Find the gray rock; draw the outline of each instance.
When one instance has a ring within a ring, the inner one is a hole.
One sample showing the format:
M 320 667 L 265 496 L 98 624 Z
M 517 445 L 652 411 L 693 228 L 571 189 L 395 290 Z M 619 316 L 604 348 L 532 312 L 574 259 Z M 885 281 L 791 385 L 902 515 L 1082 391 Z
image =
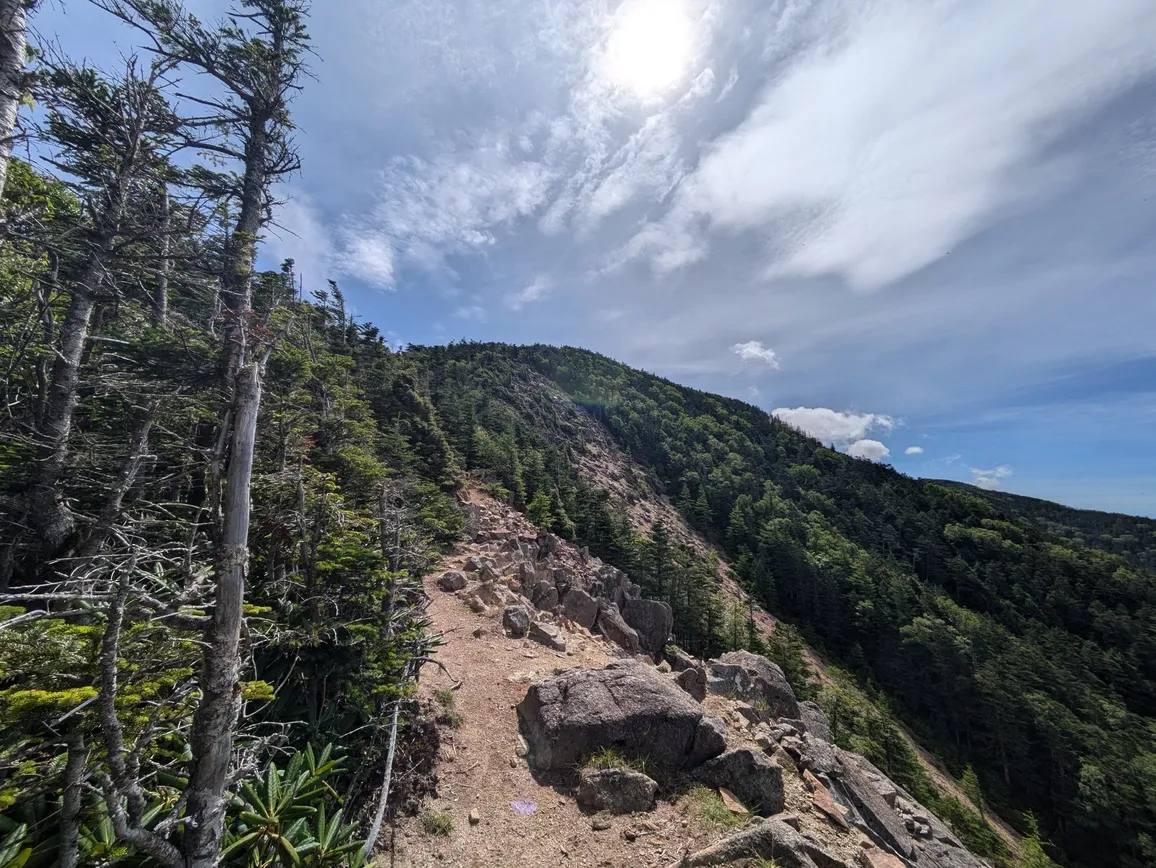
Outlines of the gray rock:
M 596 626 L 599 631 L 613 642 L 633 654 L 637 654 L 640 649 L 638 635 L 622 618 L 616 605 L 600 599 L 598 603 L 599 610 Z
M 599 811 L 607 811 L 613 814 L 618 814 L 648 811 L 653 808 L 658 788 L 657 783 L 642 773 L 626 769 L 607 769 L 594 771 L 582 771 L 577 797 L 578 804 Z
M 520 637 L 526 635 L 531 623 L 531 617 L 527 607 L 520 605 L 511 605 L 506 607 L 503 613 L 503 626 L 511 637 Z
M 827 742 L 833 742 L 829 722 L 826 715 L 817 704 L 811 701 L 798 702 L 800 715 L 808 733 Z
M 487 606 L 476 593 L 472 593 L 463 597 L 464 602 L 476 613 L 482 614 L 486 612 Z
M 492 582 L 482 582 L 475 590 L 476 594 L 483 603 L 489 606 L 498 606 L 503 607 L 520 604 L 520 598 L 508 589 Z
M 539 578 L 537 570 L 533 563 L 524 561 L 518 564 L 516 577 L 521 584 L 525 587 L 532 587 L 539 582 Z
M 602 669 L 569 669 L 531 685 L 524 700 L 517 707 L 521 728 L 531 749 L 532 766 L 545 770 L 571 767 L 601 749 L 610 747 L 627 755 L 647 757 L 661 773 L 695 767 L 726 749 L 722 723 L 706 715 L 701 707 L 675 685 L 655 671 L 632 660 L 620 660 Z
M 461 571 L 451 570 L 444 573 L 437 579 L 437 585 L 441 590 L 449 592 L 460 590 L 466 587 L 468 583 L 466 576 Z
M 907 859 L 912 859 L 915 854 L 915 848 L 904 824 L 897 814 L 883 799 L 853 762 L 842 763 L 842 772 L 835 777 L 833 789 L 854 807 L 866 825 L 868 834 L 882 846 Z
M 729 835 L 709 847 L 688 856 L 676 864 L 681 868 L 694 868 L 735 863 L 742 859 L 753 859 L 760 858 L 773 859 L 777 868 L 818 868 L 807 852 L 808 843 L 800 833 L 778 818 L 765 819 Z
M 843 765 L 840 760 L 843 755 L 838 748 L 807 733 L 801 737 L 797 758 L 801 769 L 808 769 L 819 777 L 828 777 L 839 775 L 843 770 Z
M 495 563 L 493 559 L 485 556 L 472 556 L 465 562 L 464 569 L 469 572 L 477 572 L 486 569 L 494 570 Z
M 702 664 L 690 654 L 678 647 L 673 645 L 667 645 L 664 651 L 666 658 L 674 671 L 679 672 L 694 668 L 702 668 Z
M 796 719 L 800 717 L 799 708 L 792 689 L 781 669 L 765 657 L 746 651 L 732 651 L 709 663 L 710 674 L 716 678 L 724 679 L 740 697 L 753 703 L 760 699 L 766 703 L 770 717 Z
M 538 559 L 543 559 L 548 557 L 553 554 L 557 549 L 558 538 L 550 534 L 540 534 L 537 538 Z
M 557 651 L 566 651 L 566 643 L 561 631 L 557 627 L 547 624 L 531 622 L 528 633 L 530 638 Z
M 540 583 L 532 589 L 532 600 L 535 607 L 540 610 L 545 611 L 551 611 L 559 604 L 559 594 L 557 588 L 552 584 L 544 583 Z
M 653 654 L 661 653 L 669 638 L 673 623 L 672 608 L 666 603 L 661 601 L 626 598 L 621 610 L 623 620 L 637 632 L 641 648 Z
M 690 772 L 693 778 L 716 788 L 727 788 L 745 805 L 763 816 L 770 816 L 783 810 L 785 804 L 782 774 L 782 769 L 763 753 L 745 747 L 726 752 L 702 764 Z
M 887 776 L 863 756 L 846 751 L 840 751 L 840 757 L 843 762 L 854 766 L 860 771 L 871 786 L 892 809 L 896 808 L 899 792 L 896 786 Z
M 697 701 L 701 702 L 706 698 L 707 686 L 706 671 L 700 667 L 694 667 L 678 672 L 673 679 L 677 684 Z
M 584 591 L 577 588 L 570 588 L 561 600 L 564 615 L 576 624 L 588 630 L 593 629 L 597 619 L 599 610 L 597 601 Z

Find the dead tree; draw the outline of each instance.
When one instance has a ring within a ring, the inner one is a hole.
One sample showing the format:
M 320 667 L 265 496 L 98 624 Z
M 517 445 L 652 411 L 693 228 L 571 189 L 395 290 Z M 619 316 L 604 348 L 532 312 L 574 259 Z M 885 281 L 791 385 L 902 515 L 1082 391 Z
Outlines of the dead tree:
M 25 88 L 25 68 L 27 25 L 27 14 L 35 4 L 29 0 L 0 0 L 0 194 L 6 186 L 7 168 L 14 144 L 17 116 Z

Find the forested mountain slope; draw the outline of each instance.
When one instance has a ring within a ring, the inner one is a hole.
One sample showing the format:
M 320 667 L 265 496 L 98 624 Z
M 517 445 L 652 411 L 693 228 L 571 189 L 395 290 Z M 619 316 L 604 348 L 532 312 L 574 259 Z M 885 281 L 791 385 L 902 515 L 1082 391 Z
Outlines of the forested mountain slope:
M 1124 557 L 1132 564 L 1150 570 L 1156 569 L 1156 519 L 1102 511 L 1078 509 L 1041 499 L 999 491 L 989 491 L 970 485 L 953 481 L 943 481 L 939 484 L 956 488 L 988 502 L 1001 513 L 1029 522 L 1050 534 L 1072 542 L 1100 549 Z
M 1118 556 L 1056 540 L 1025 521 L 1003 517 L 986 501 L 947 486 L 910 479 L 886 467 L 847 458 L 782 425 L 752 406 L 675 385 L 583 350 L 460 344 L 414 350 L 449 436 L 471 465 L 490 467 L 513 488 L 543 475 L 561 480 L 555 487 L 537 483 L 529 509 L 562 526 L 572 521 L 565 507 L 599 500 L 569 468 L 567 434 L 548 394 L 534 394 L 533 375 L 544 376 L 606 426 L 625 451 L 646 468 L 696 526 L 728 554 L 740 579 L 776 614 L 794 621 L 827 654 L 885 692 L 899 714 L 957 770 L 972 764 L 992 802 L 1009 815 L 1031 810 L 1075 864 L 1141 866 L 1156 861 L 1156 635 L 1156 580 Z M 708 650 L 720 639 L 707 595 L 676 609 L 676 631 Z M 609 513 L 604 527 L 576 528 L 578 535 L 612 550 L 617 541 Z M 699 594 L 704 585 L 685 578 L 674 596 Z M 670 597 L 659 576 L 651 575 L 651 592 Z

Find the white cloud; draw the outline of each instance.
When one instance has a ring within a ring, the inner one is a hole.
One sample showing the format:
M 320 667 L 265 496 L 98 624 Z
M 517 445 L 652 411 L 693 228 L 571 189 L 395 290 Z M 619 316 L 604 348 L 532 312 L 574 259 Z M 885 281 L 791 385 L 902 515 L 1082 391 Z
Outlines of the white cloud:
M 272 264 L 275 268 L 285 259 L 294 259 L 297 274 L 303 278 L 307 296 L 310 289 L 322 288 L 334 267 L 332 240 L 323 220 L 311 199 L 296 191 L 285 194 L 285 200 L 276 213 L 276 225 L 271 228 L 264 240 L 262 253 L 275 260 Z
M 825 443 L 846 444 L 862 440 L 869 431 L 877 429 L 890 434 L 896 423 L 892 417 L 878 414 L 859 414 L 835 411 L 828 408 L 816 408 L 798 407 L 794 408 L 778 408 L 772 411 L 772 417 Z
M 657 236 L 641 230 L 647 244 L 634 244 L 661 272 L 672 252 L 688 249 L 679 234 L 701 235 L 691 218 L 706 218 L 715 231 L 756 231 L 768 240 L 766 252 L 770 274 L 843 276 L 854 287 L 871 288 L 895 281 L 940 258 L 1006 208 L 1017 205 L 1079 175 L 1074 166 L 1038 157 L 1059 135 L 1156 66 L 1151 46 L 1156 23 L 1156 5 L 1147 0 L 1106 0 L 1096 4 L 1042 0 L 974 0 L 968 3 L 848 2 L 825 5 L 827 27 L 790 58 L 783 74 L 775 76 L 750 114 L 731 133 L 714 142 L 680 192 L 678 204 Z
M 989 490 L 999 489 L 1003 480 L 1013 475 L 1013 469 L 1007 465 L 1000 465 L 992 469 L 968 468 L 973 476 L 972 483 L 981 488 Z
M 905 449 L 904 454 L 907 455 L 920 455 L 924 454 L 924 448 L 919 446 L 910 446 Z
M 460 306 L 454 310 L 454 316 L 463 319 L 481 321 L 485 321 L 487 317 L 485 309 L 479 305 L 469 305 L 465 306 Z
M 461 154 L 450 152 L 429 160 L 413 157 L 393 159 L 382 172 L 378 204 L 369 215 L 348 225 L 344 233 L 346 270 L 373 284 L 391 286 L 399 261 L 434 270 L 444 267 L 446 255 L 481 250 L 495 242 L 495 231 L 532 214 L 545 203 L 555 174 L 542 164 L 513 153 L 517 137 L 504 134 L 486 135 L 476 146 Z
M 753 401 L 758 399 L 761 395 L 760 391 L 757 387 L 752 385 L 748 387 L 747 392 L 749 399 Z
M 394 251 L 387 239 L 371 235 L 351 235 L 346 237 L 344 249 L 340 259 L 341 273 L 352 275 L 380 288 L 392 288 L 394 281 Z
M 756 361 L 761 362 L 775 369 L 780 368 L 780 360 L 772 349 L 764 347 L 761 341 L 752 340 L 744 343 L 736 343 L 731 347 L 732 351 L 745 361 Z
M 512 310 L 519 311 L 523 309 L 526 304 L 541 300 L 549 291 L 551 284 L 550 280 L 544 275 L 537 275 L 533 281 L 521 290 L 506 296 L 505 303 Z
M 887 446 L 879 441 L 870 439 L 860 439 L 850 445 L 847 450 L 847 454 L 855 458 L 873 461 L 879 461 L 889 456 L 890 452 Z

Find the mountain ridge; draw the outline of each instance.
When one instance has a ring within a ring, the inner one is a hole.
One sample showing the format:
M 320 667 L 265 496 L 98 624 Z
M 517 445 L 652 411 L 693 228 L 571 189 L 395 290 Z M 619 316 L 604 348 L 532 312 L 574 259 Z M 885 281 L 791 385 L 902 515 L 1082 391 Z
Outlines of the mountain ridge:
M 1121 827 L 1108 835 L 1118 848 L 1107 859 L 1112 865 L 1147 865 L 1154 813 L 1144 789 L 1153 760 L 1150 744 L 1156 655 L 1144 625 L 1155 610 L 1152 577 L 1114 555 L 1054 540 L 1027 523 L 1003 519 L 988 503 L 963 492 L 838 454 L 743 402 L 679 386 L 583 350 L 535 345 L 457 344 L 410 350 L 427 374 L 431 397 L 453 441 L 466 437 L 462 420 L 513 447 L 542 448 L 557 420 L 548 398 L 510 397 L 535 374 L 546 378 L 598 422 L 709 540 L 730 556 L 741 583 L 777 614 L 799 625 L 806 637 L 894 703 L 897 711 L 958 773 L 970 761 L 997 809 L 1015 816 L 1030 808 L 1076 864 L 1105 864 L 1103 830 L 1087 823 L 1119 810 Z M 1060 731 L 1050 721 L 1067 720 Z

